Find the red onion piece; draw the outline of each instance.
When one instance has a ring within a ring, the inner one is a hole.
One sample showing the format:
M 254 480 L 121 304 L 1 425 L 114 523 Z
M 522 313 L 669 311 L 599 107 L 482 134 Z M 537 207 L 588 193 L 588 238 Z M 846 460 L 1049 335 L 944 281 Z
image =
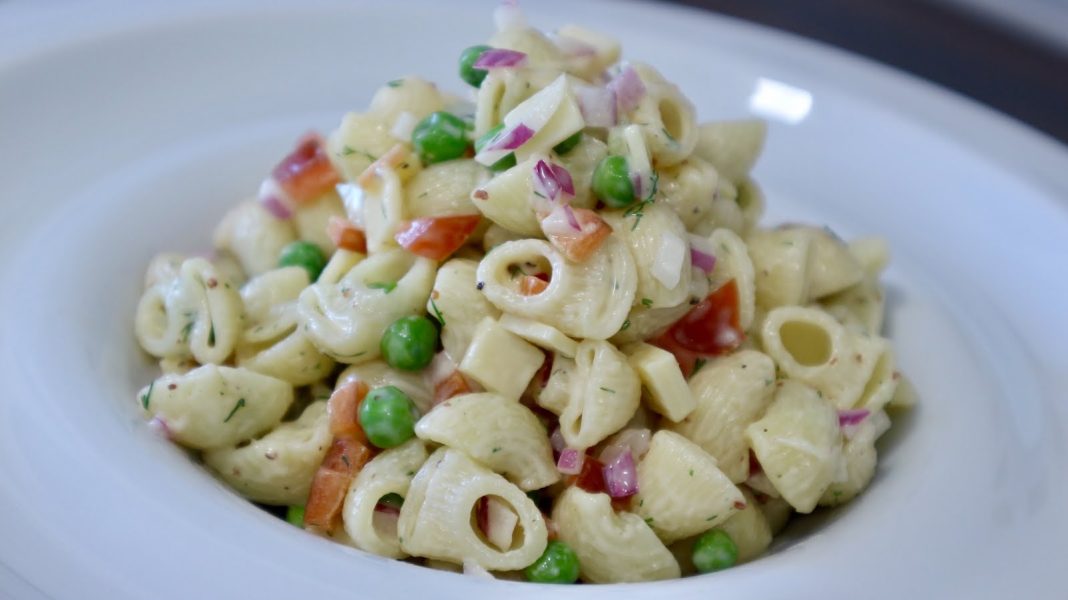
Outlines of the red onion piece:
M 477 69 L 510 68 L 519 67 L 525 65 L 527 61 L 527 56 L 525 53 L 507 49 L 503 49 L 493 48 L 482 53 L 472 66 Z
M 870 411 L 866 409 L 848 409 L 846 410 L 839 410 L 838 413 L 839 424 L 841 427 L 857 425 L 870 415 Z
M 604 465 L 603 474 L 607 493 L 613 498 L 623 498 L 631 496 L 638 492 L 638 483 L 636 469 L 632 453 L 629 449 L 619 454 L 613 461 Z
M 566 443 L 558 426 L 552 433 L 550 437 L 550 442 L 554 451 L 558 453 L 562 452 L 566 447 Z
M 584 85 L 575 85 L 573 89 L 577 103 L 586 125 L 592 127 L 611 127 L 617 124 L 616 96 L 614 92 L 607 88 Z
M 615 93 L 619 109 L 624 112 L 628 112 L 636 108 L 646 93 L 646 89 L 644 84 L 632 66 L 628 65 L 606 86 Z
M 605 464 L 611 463 L 621 454 L 627 451 L 631 452 L 633 458 L 640 460 L 649 450 L 652 435 L 649 429 L 628 428 L 621 431 L 610 438 L 598 456 L 598 460 Z
M 262 182 L 259 190 L 258 199 L 262 206 L 276 218 L 280 220 L 288 220 L 292 218 L 293 214 L 292 206 L 293 204 L 287 197 L 285 193 L 276 182 L 273 177 L 269 177 Z
M 572 448 L 565 448 L 561 451 L 557 464 L 557 468 L 561 473 L 574 475 L 581 471 L 584 460 L 584 453 Z
M 563 207 L 564 212 L 567 217 L 568 223 L 576 232 L 581 232 L 581 226 L 573 210 L 570 205 L 565 204 Z
M 538 192 L 542 194 L 551 201 L 556 201 L 562 193 L 574 196 L 575 190 L 571 175 L 563 166 L 540 160 L 534 166 L 535 184 Z
M 716 257 L 691 245 L 690 251 L 691 255 L 691 261 L 694 266 L 702 270 L 706 275 L 711 273 L 714 269 L 716 264 Z
M 169 441 L 173 441 L 173 434 L 163 417 L 155 416 L 148 422 L 149 429 L 162 436 Z

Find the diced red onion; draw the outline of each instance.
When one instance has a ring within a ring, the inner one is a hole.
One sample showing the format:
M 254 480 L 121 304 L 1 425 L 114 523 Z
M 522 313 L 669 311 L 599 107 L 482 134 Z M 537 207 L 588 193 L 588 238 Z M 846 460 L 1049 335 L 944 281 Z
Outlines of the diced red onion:
M 619 109 L 623 112 L 628 112 L 636 108 L 646 93 L 646 89 L 644 84 L 639 76 L 632 66 L 628 65 L 610 82 L 607 87 L 614 92 Z
M 513 29 L 520 29 L 526 27 L 526 21 L 520 9 L 516 0 L 503 0 L 499 6 L 494 10 L 494 21 L 498 31 L 505 31 Z
M 493 48 L 482 53 L 472 66 L 478 69 L 509 68 L 521 67 L 527 63 L 527 56 L 525 53 L 507 49 L 499 48 Z
M 584 453 L 576 449 L 570 448 L 564 448 L 560 453 L 557 463 L 557 468 L 560 473 L 573 475 L 577 474 L 581 471 L 584 460 Z
M 577 103 L 586 125 L 590 127 L 611 127 L 617 124 L 616 96 L 614 92 L 608 88 L 585 85 L 574 85 L 572 89 Z
M 258 196 L 260 204 L 276 218 L 280 220 L 288 220 L 292 218 L 293 214 L 292 206 L 293 202 L 288 200 L 287 196 L 274 179 L 273 177 L 269 177 L 261 183 Z
M 553 42 L 565 57 L 571 58 L 588 57 L 596 55 L 597 49 L 593 46 L 587 43 L 572 37 L 556 34 L 558 35 L 549 35 Z
M 154 416 L 148 423 L 148 427 L 154 432 L 162 436 L 168 440 L 173 441 L 173 433 L 163 418 L 159 416 Z
M 842 426 L 857 425 L 870 415 L 870 411 L 866 409 L 847 409 L 845 410 L 839 410 L 838 413 L 839 425 Z
M 577 232 L 581 232 L 581 226 L 573 210 L 570 205 L 563 205 L 563 210 L 567 218 L 569 226 Z
M 633 458 L 640 460 L 649 450 L 651 439 L 651 430 L 643 428 L 629 428 L 621 431 L 613 436 L 603 448 L 598 457 L 601 462 L 605 464 L 610 463 L 625 451 L 631 452 Z
M 567 214 L 568 206 L 558 204 L 546 213 L 536 204 L 546 203 L 546 201 L 536 197 L 534 198 L 539 202 L 535 204 L 535 211 L 539 214 L 545 214 L 540 223 L 542 231 L 546 236 L 574 236 L 576 231 Z
M 559 427 L 557 427 L 550 436 L 550 442 L 554 451 L 558 453 L 562 452 L 566 447 L 566 442 Z
M 636 469 L 632 453 L 628 449 L 616 456 L 614 460 L 604 465 L 603 474 L 607 493 L 613 498 L 623 498 L 631 496 L 638 492 L 638 483 Z
M 407 111 L 403 111 L 396 118 L 390 132 L 394 138 L 407 143 L 411 140 L 414 129 L 417 124 L 417 120 L 411 112 Z
M 703 251 L 691 246 L 691 261 L 694 266 L 702 270 L 706 275 L 711 273 L 714 269 L 716 264 L 716 257 Z
M 562 193 L 572 196 L 576 194 L 571 174 L 563 166 L 548 162 L 540 159 L 534 166 L 534 177 L 535 189 L 551 201 L 556 201 Z
M 488 166 L 493 164 L 528 141 L 535 135 L 535 131 L 523 123 L 520 123 L 513 128 L 503 131 L 492 140 L 476 155 L 475 160 L 481 164 Z

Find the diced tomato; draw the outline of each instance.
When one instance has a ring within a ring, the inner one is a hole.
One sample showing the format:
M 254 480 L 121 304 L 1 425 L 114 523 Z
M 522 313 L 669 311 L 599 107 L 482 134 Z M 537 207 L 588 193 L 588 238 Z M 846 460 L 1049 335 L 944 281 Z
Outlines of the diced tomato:
M 575 208 L 573 213 L 580 226 L 580 231 L 563 230 L 546 232 L 547 237 L 552 245 L 569 259 L 574 262 L 583 262 L 601 246 L 612 231 L 611 227 L 595 212 L 589 209 Z
M 584 461 L 580 473 L 574 478 L 574 485 L 588 492 L 592 493 L 605 492 L 606 488 L 603 473 L 603 464 L 595 458 L 587 455 Z
M 525 296 L 530 296 L 539 294 L 549 287 L 548 281 L 533 275 L 526 275 L 520 280 L 519 289 L 519 293 Z
M 311 202 L 330 190 L 340 182 L 340 178 L 330 161 L 321 137 L 310 133 L 300 141 L 295 149 L 276 166 L 272 173 L 273 178 L 279 186 L 294 202 L 301 203 Z
M 421 218 L 405 223 L 395 235 L 396 241 L 403 247 L 414 254 L 435 260 L 443 260 L 460 248 L 477 227 L 481 219 L 481 215 L 459 215 L 455 216 Z
M 558 531 L 556 525 L 549 516 L 542 512 L 542 516 L 546 526 L 549 541 L 553 541 L 557 539 L 558 535 Z
M 697 358 L 701 356 L 713 356 L 726 354 L 736 349 L 744 339 L 744 334 L 739 321 L 739 301 L 737 283 L 732 279 L 713 292 L 661 335 L 650 342 L 673 353 L 686 376 L 692 373 Z
M 322 463 L 314 476 L 305 509 L 304 526 L 329 533 L 333 532 L 339 523 L 342 506 L 350 484 L 362 468 L 372 457 L 372 450 L 351 436 L 335 438 Z
M 347 219 L 335 215 L 329 218 L 327 226 L 327 235 L 335 245 L 339 248 L 354 252 L 367 253 L 366 240 L 364 232 L 358 228 Z
M 367 444 L 367 438 L 358 421 L 359 406 L 370 390 L 368 385 L 364 381 L 356 380 L 349 382 L 334 390 L 328 402 L 327 408 L 330 419 L 329 423 L 331 434 L 336 437 L 352 436 L 362 444 Z
M 465 377 L 458 371 L 453 371 L 450 375 L 435 384 L 433 401 L 435 405 L 439 404 L 453 397 L 464 394 L 470 393 L 472 390 Z

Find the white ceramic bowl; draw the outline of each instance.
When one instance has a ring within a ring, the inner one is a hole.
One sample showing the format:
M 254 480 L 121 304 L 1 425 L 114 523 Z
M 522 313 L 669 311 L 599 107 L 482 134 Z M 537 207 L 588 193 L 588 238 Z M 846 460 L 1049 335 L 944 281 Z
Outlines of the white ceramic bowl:
M 158 250 L 197 251 L 208 247 L 210 229 L 227 207 L 253 192 L 262 175 L 304 130 L 333 128 L 343 111 L 364 106 L 377 85 L 401 75 L 419 72 L 459 91 L 454 59 L 460 49 L 489 37 L 490 2 L 316 2 L 282 5 L 226 0 L 221 2 L 0 5 L 0 328 L 0 592 L 18 598 L 460 598 L 479 597 L 544 598 L 543 586 L 481 581 L 378 558 L 303 534 L 238 498 L 173 447 L 154 437 L 136 415 L 134 393 L 154 372 L 133 341 L 130 324 L 145 263 Z M 553 587 L 555 596 L 596 598 L 725 597 L 737 598 L 1066 597 L 1068 589 L 1058 571 L 1068 537 L 1065 455 L 1068 307 L 1068 157 L 1059 145 L 979 106 L 892 71 L 808 42 L 694 11 L 645 3 L 528 1 L 529 19 L 547 29 L 574 20 L 619 36 L 628 56 L 651 61 L 688 93 L 705 119 L 758 113 L 772 120 L 769 144 L 756 170 L 772 207 L 767 221 L 798 219 L 827 223 L 846 236 L 876 234 L 888 237 L 895 256 L 889 274 L 889 332 L 922 402 L 883 445 L 879 472 L 869 491 L 844 510 L 798 526 L 770 557 L 711 576 L 646 585 Z

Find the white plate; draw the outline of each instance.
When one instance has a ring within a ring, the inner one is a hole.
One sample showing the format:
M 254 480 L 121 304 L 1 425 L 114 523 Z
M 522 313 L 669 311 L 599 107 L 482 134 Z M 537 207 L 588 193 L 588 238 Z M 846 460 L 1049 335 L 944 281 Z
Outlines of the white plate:
M 192 251 L 207 247 L 211 226 L 228 206 L 254 191 L 265 170 L 309 127 L 329 130 L 345 110 L 364 106 L 376 85 L 400 75 L 419 72 L 460 90 L 454 63 L 459 50 L 491 34 L 490 3 L 421 2 L 390 7 L 345 1 L 275 7 L 229 1 L 207 3 L 46 6 L 0 4 L 0 291 L 0 593 L 22 598 L 281 598 L 542 597 L 541 586 L 486 582 L 381 559 L 307 536 L 246 503 L 147 431 L 134 409 L 134 392 L 152 373 L 132 340 L 131 322 L 144 264 L 157 249 Z M 555 1 L 527 2 L 531 21 L 549 29 L 569 20 L 595 26 L 623 39 L 627 54 L 657 64 L 691 96 L 704 119 L 760 112 L 773 120 L 767 150 L 755 173 L 768 191 L 773 220 L 798 218 L 828 223 L 847 236 L 879 233 L 892 243 L 889 332 L 923 402 L 886 443 L 875 484 L 853 505 L 805 528 L 770 557 L 712 576 L 649 585 L 553 588 L 554 595 L 604 598 L 723 597 L 741 598 L 1062 597 L 1068 592 L 1060 565 L 1068 547 L 1065 391 L 1068 387 L 1068 209 L 1068 156 L 1060 146 L 994 113 L 908 77 L 812 43 L 694 11 L 659 5 Z

